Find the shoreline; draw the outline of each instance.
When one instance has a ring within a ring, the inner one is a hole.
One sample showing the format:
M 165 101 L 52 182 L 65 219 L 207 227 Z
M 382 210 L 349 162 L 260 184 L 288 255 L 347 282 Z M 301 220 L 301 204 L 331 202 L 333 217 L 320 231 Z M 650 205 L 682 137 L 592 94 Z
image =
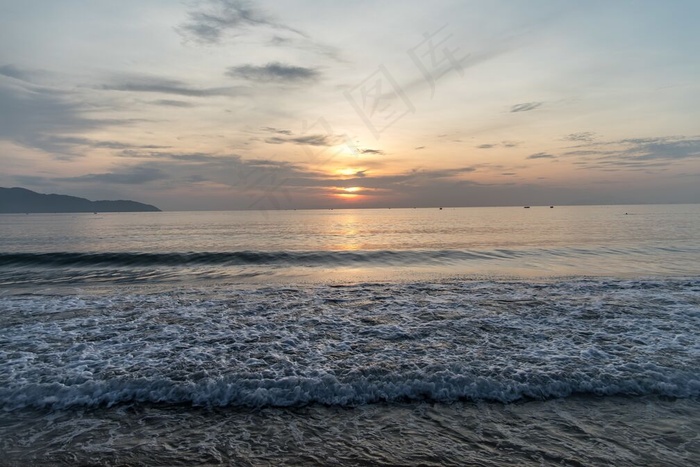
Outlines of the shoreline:
M 700 442 L 696 439 L 700 426 L 700 401 L 696 399 L 673 399 L 650 396 L 636 397 L 572 396 L 562 399 L 508 403 L 456 402 L 447 404 L 424 402 L 365 405 L 349 408 L 314 405 L 296 408 L 236 409 L 195 409 L 182 406 L 128 405 L 105 409 L 46 412 L 25 411 L 12 417 L 7 413 L 0 418 L 1 447 L 5 455 L 0 465 L 10 467 L 22 465 L 48 466 L 63 465 L 226 465 L 322 465 L 332 462 L 341 465 L 394 465 L 398 464 L 455 465 L 477 464 L 486 465 L 690 465 L 700 460 Z

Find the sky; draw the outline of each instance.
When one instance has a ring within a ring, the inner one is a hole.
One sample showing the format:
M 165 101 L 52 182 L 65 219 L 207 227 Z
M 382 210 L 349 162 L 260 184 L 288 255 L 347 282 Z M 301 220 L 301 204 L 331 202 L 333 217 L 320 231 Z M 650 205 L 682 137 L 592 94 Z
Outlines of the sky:
M 153 204 L 165 210 L 196 210 L 672 203 L 700 203 L 700 33 L 700 3 L 695 0 L 589 0 L 355 1 L 119 0 L 0 0 L 0 185 L 98 199 L 130 199 Z

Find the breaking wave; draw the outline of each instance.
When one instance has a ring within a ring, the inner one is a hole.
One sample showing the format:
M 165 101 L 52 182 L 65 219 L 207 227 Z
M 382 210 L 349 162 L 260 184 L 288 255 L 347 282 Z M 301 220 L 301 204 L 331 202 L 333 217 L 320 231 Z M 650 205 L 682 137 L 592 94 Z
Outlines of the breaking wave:
M 5 409 L 90 407 L 129 403 L 187 404 L 198 406 L 274 407 L 319 404 L 343 406 L 409 400 L 451 401 L 476 400 L 508 402 L 524 398 L 545 399 L 579 394 L 608 395 L 655 395 L 685 398 L 700 397 L 700 310 L 700 279 L 687 278 L 656 280 L 579 279 L 544 282 L 508 281 L 458 281 L 235 289 L 216 287 L 145 294 L 120 293 L 92 296 L 63 296 L 21 295 L 0 297 L 4 325 L 0 332 L 0 405 Z

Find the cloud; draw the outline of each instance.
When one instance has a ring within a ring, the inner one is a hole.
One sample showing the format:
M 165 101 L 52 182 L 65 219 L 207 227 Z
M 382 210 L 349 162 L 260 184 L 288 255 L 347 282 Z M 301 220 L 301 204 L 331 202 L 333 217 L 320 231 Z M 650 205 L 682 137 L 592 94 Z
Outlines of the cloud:
M 572 133 L 562 138 L 567 141 L 578 142 L 592 142 L 595 138 L 595 132 L 580 132 L 576 133 Z
M 385 154 L 384 151 L 376 149 L 361 149 L 358 151 L 362 154 L 366 154 L 383 155 Z
M 48 186 L 52 185 L 52 181 L 46 177 L 33 175 L 13 175 L 12 179 L 16 181 L 18 185 L 23 187 L 30 186 Z
M 15 79 L 30 82 L 30 73 L 24 70 L 18 68 L 11 64 L 0 66 L 0 75 L 6 76 Z
M 148 76 L 139 75 L 122 78 L 121 82 L 116 82 L 99 86 L 102 90 L 134 92 L 157 93 L 195 97 L 229 96 L 236 93 L 236 91 L 242 91 L 242 88 L 225 87 L 209 88 L 197 88 L 189 85 L 181 81 L 163 78 Z
M 125 149 L 118 154 L 120 157 L 141 159 L 164 160 L 186 162 L 188 163 L 231 162 L 237 163 L 241 158 L 237 155 L 217 155 L 206 153 L 178 153 L 158 151 L 152 151 L 146 152 L 133 149 Z
M 426 148 L 426 146 L 418 146 L 413 149 L 415 150 L 421 150 Z
M 566 152 L 565 155 L 580 156 L 595 156 L 611 160 L 634 160 L 638 161 L 653 160 L 676 160 L 696 158 L 700 158 L 700 137 L 692 137 L 675 136 L 671 137 L 631 138 L 621 140 L 593 142 L 583 146 L 577 146 L 584 148 Z
M 339 143 L 343 137 L 330 135 L 313 134 L 309 135 L 288 138 L 280 137 L 273 137 L 265 139 L 265 142 L 269 144 L 289 144 L 317 146 L 333 146 Z
M 138 165 L 130 166 L 130 173 L 138 170 L 138 173 L 151 171 L 155 168 L 161 173 L 168 173 L 171 180 L 186 180 L 195 175 L 199 181 L 214 180 L 220 183 L 225 183 L 225 180 L 239 180 L 242 175 L 253 171 L 268 170 L 281 170 L 294 171 L 299 170 L 298 166 L 290 162 L 270 159 L 244 159 L 240 156 L 235 154 L 227 154 L 219 155 L 204 153 L 182 153 L 163 151 L 154 151 L 144 152 L 133 150 L 125 150 L 120 153 L 122 157 L 137 159 L 148 159 L 148 161 Z
M 304 169 L 290 162 L 267 159 L 246 159 L 234 154 L 217 155 L 202 153 L 185 153 L 151 152 L 142 155 L 151 159 L 147 162 L 107 174 L 90 175 L 81 177 L 81 181 L 101 181 L 113 183 L 151 177 L 159 188 L 175 187 L 179 188 L 186 186 L 192 189 L 193 185 L 220 189 L 224 187 L 232 193 L 237 208 L 250 208 L 255 206 L 259 208 L 279 208 L 282 201 L 288 202 L 287 191 L 291 186 L 310 187 L 322 184 L 319 174 Z
M 280 129 L 272 127 L 264 127 L 260 129 L 266 132 L 285 135 L 291 136 L 293 134 L 292 131 L 284 129 Z
M 308 37 L 298 37 L 298 35 L 293 38 L 276 35 L 269 41 L 269 45 L 276 47 L 295 48 L 304 51 L 313 53 L 330 59 L 335 61 L 344 62 L 342 55 L 338 48 L 312 40 Z
M 188 12 L 188 20 L 181 25 L 177 30 L 184 37 L 195 41 L 201 44 L 219 44 L 227 32 L 237 32 L 247 28 L 266 27 L 278 30 L 286 30 L 301 36 L 306 37 L 302 32 L 278 22 L 253 6 L 249 2 L 234 0 L 211 0 L 200 3 L 201 9 Z
M 477 168 L 473 166 L 465 166 L 467 167 L 462 167 L 450 169 L 429 170 L 425 171 L 414 171 L 413 173 L 419 174 L 420 178 L 445 178 L 454 177 L 461 174 L 475 172 Z
M 187 19 L 175 30 L 187 41 L 192 41 L 201 45 L 218 45 L 223 43 L 227 37 L 237 37 L 251 31 L 261 30 L 265 33 L 273 32 L 272 37 L 266 40 L 265 45 L 272 47 L 292 48 L 322 56 L 337 61 L 343 62 L 339 48 L 316 41 L 300 30 L 286 25 L 249 2 L 240 0 L 207 0 L 199 2 L 196 8 L 188 12 Z
M 282 37 L 278 35 L 274 35 L 270 40 L 270 45 L 277 46 L 287 46 L 292 44 L 293 40 L 290 38 L 286 37 Z
M 603 170 L 607 171 L 659 169 L 664 168 L 681 161 L 695 159 L 700 159 L 700 137 L 665 136 L 663 137 L 631 138 L 609 141 L 593 141 L 577 146 L 575 150 L 566 152 L 562 155 L 579 158 L 573 163 L 582 168 Z
M 527 156 L 526 160 L 527 159 L 556 159 L 557 157 L 553 155 L 541 152 L 539 153 L 534 154 Z
M 173 153 L 166 151 L 144 151 L 140 155 L 151 159 L 135 165 L 124 166 L 108 171 L 91 173 L 77 177 L 48 179 L 50 183 L 78 183 L 88 187 L 93 184 L 102 188 L 112 187 L 116 190 L 137 190 L 136 185 L 150 193 L 166 193 L 170 190 L 185 190 L 203 196 L 207 193 L 227 193 L 226 204 L 218 206 L 228 209 L 263 209 L 289 207 L 336 207 L 340 201 L 333 195 L 339 188 L 360 187 L 356 194 L 362 195 L 357 201 L 368 207 L 391 206 L 482 204 L 485 193 L 495 196 L 505 190 L 509 193 L 508 183 L 484 184 L 466 179 L 467 175 L 481 169 L 478 165 L 438 169 L 415 168 L 392 174 L 373 174 L 366 168 L 359 169 L 346 178 L 312 168 L 302 164 L 263 158 L 245 159 L 235 154 Z M 494 203 L 503 205 L 507 196 L 500 194 Z M 502 168 L 497 171 L 510 175 L 508 169 Z M 182 209 L 183 204 L 176 204 L 172 209 Z M 137 156 L 139 151 L 123 150 Z
M 179 161 L 195 163 L 207 163 L 212 162 L 217 163 L 221 163 L 225 161 L 231 161 L 240 162 L 240 156 L 219 156 L 203 153 L 186 153 L 182 154 L 178 153 L 173 154 L 169 153 L 165 154 L 161 153 L 156 155 L 162 159 L 164 157 L 175 161 Z
M 477 167 L 463 167 L 448 169 L 429 170 L 419 169 L 408 170 L 400 174 L 373 176 L 369 175 L 366 170 L 358 171 L 348 178 L 339 179 L 335 176 L 329 176 L 323 173 L 305 171 L 295 166 L 296 175 L 283 181 L 286 186 L 321 187 L 356 186 L 387 191 L 398 191 L 402 192 L 409 191 L 414 187 L 431 185 L 433 183 L 451 183 L 459 180 L 459 176 L 466 173 L 474 172 Z
M 116 141 L 102 140 L 93 140 L 85 137 L 67 136 L 48 136 L 41 139 L 47 145 L 81 146 L 86 146 L 92 148 L 121 149 L 163 149 L 168 147 L 166 146 L 154 145 L 140 145 Z
M 629 145 L 629 148 L 623 152 L 623 155 L 636 160 L 676 160 L 694 158 L 700 158 L 700 138 L 659 137 L 659 138 L 624 139 L 619 142 L 624 145 Z
M 584 149 L 580 150 L 568 151 L 563 154 L 566 156 L 593 156 L 607 154 L 616 154 L 618 151 L 605 151 L 594 149 Z
M 489 143 L 483 144 L 476 146 L 476 148 L 481 149 L 490 149 L 498 147 L 511 148 L 516 147 L 520 144 L 518 142 L 510 141 L 504 141 L 500 143 Z
M 16 84 L 0 82 L 0 140 L 7 140 L 26 147 L 36 148 L 51 153 L 55 158 L 64 159 L 75 157 L 75 153 L 65 152 L 69 149 L 67 140 L 61 140 L 76 134 L 84 134 L 91 131 L 117 125 L 133 124 L 133 120 L 106 119 L 90 118 L 89 113 L 95 109 L 81 96 L 73 92 L 58 89 L 32 85 L 23 82 Z
M 413 169 L 399 174 L 374 177 L 368 174 L 368 169 L 357 170 L 351 177 L 339 179 L 337 175 L 309 169 L 302 165 L 289 162 L 270 159 L 245 159 L 237 155 L 215 155 L 203 153 L 176 153 L 153 151 L 140 155 L 152 159 L 143 163 L 125 167 L 106 173 L 89 174 L 77 177 L 54 179 L 60 181 L 112 183 L 113 184 L 132 184 L 166 180 L 171 183 L 190 182 L 213 182 L 241 189 L 256 190 L 266 186 L 314 188 L 338 186 L 339 180 L 348 186 L 357 186 L 361 179 L 363 187 L 382 189 L 403 189 L 407 187 L 428 184 L 433 180 L 453 180 L 466 173 L 474 172 L 478 168 L 471 166 L 435 170 Z M 126 150 L 131 156 L 138 155 L 133 151 Z
M 155 105 L 173 107 L 189 108 L 196 107 L 196 104 L 184 101 L 177 100 L 163 99 L 152 101 L 150 103 Z
M 316 69 L 296 66 L 276 62 L 272 62 L 263 66 L 245 65 L 229 68 L 226 74 L 231 77 L 244 79 L 249 81 L 260 82 L 282 82 L 293 83 L 312 82 L 317 80 L 320 74 Z
M 95 174 L 90 174 L 74 177 L 57 178 L 56 181 L 101 183 L 116 184 L 141 184 L 153 181 L 167 178 L 166 174 L 158 168 L 146 166 L 135 166 L 126 168 L 112 172 Z
M 542 106 L 545 102 L 528 102 L 526 103 L 517 104 L 512 106 L 510 111 L 511 113 L 531 111 L 536 109 Z

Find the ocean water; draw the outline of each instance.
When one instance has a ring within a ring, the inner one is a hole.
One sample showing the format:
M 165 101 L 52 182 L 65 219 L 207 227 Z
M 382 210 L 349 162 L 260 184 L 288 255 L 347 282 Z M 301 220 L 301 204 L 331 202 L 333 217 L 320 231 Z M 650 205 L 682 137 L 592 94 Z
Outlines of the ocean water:
M 700 463 L 700 205 L 694 205 L 565 207 L 89 214 L 2 215 L 0 223 L 0 465 L 696 465 Z

